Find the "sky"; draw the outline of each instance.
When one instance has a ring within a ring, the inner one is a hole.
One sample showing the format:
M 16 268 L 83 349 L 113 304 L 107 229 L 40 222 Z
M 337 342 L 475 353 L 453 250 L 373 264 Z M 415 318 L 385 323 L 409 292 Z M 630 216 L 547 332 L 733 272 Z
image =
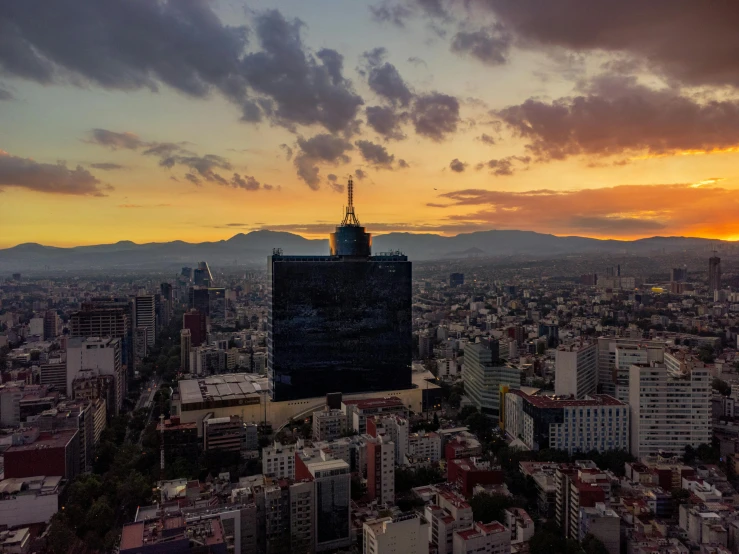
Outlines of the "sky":
M 676 235 L 739 240 L 739 3 L 684 0 L 403 0 L 170 0 L 24 0 L 0 5 L 0 248 L 28 242 L 65 246 L 118 242 L 212 241 L 259 229 L 290 231 L 312 238 L 325 236 L 342 218 L 348 178 L 354 179 L 356 213 L 371 233 L 426 232 L 449 235 L 492 229 L 522 229 L 554 234 L 626 239 Z

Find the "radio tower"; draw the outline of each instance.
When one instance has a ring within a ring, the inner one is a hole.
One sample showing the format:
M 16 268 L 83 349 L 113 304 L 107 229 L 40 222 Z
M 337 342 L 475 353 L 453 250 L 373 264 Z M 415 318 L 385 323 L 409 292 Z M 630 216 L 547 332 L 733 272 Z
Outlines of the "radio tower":
M 356 216 L 354 211 L 353 200 L 353 182 L 352 178 L 349 178 L 347 187 L 348 193 L 348 205 L 346 208 L 346 213 L 342 223 L 342 225 L 347 226 L 361 226 Z

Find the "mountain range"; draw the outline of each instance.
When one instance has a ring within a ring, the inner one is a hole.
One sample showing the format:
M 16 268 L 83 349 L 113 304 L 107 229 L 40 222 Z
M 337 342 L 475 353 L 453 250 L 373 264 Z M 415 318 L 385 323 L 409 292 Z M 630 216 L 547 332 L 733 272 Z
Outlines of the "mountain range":
M 35 243 L 26 243 L 0 250 L 0 272 L 9 272 L 35 270 L 55 270 L 164 269 L 195 265 L 199 261 L 206 261 L 213 266 L 232 265 L 265 267 L 267 256 L 276 248 L 281 248 L 284 254 L 305 255 L 323 255 L 328 253 L 328 239 L 308 239 L 292 233 L 263 230 L 233 236 L 229 239 L 215 242 L 189 243 L 181 241 L 139 244 L 129 241 L 106 244 L 65 248 L 46 246 Z M 411 260 L 438 260 L 459 258 L 522 255 L 545 257 L 587 253 L 643 255 L 698 250 L 708 252 L 710 245 L 721 241 L 686 237 L 653 237 L 630 241 L 620 240 L 603 240 L 574 236 L 558 236 L 527 231 L 507 230 L 489 230 L 447 237 L 433 234 L 391 233 L 373 237 L 373 253 L 399 250 L 408 255 Z

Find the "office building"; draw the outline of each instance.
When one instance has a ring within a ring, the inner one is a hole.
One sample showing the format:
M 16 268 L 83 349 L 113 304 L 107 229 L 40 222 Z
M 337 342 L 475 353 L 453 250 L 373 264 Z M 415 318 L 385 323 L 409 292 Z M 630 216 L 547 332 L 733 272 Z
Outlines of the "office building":
M 464 274 L 460 273 L 451 273 L 449 279 L 449 285 L 452 287 L 460 286 L 464 285 Z
M 214 280 L 210 269 L 207 262 L 202 261 L 198 263 L 197 268 L 193 270 L 192 275 L 193 282 L 195 286 L 209 287 L 214 284 Z
M 560 396 L 574 396 L 579 399 L 597 392 L 597 346 L 593 343 L 579 342 L 567 345 L 561 345 L 557 348 L 555 360 L 555 395 Z
M 210 304 L 210 295 L 207 287 L 191 287 L 189 290 L 189 308 L 192 310 L 196 310 L 205 316 L 209 316 Z
M 615 358 L 615 398 L 628 403 L 629 399 L 629 381 L 630 369 L 632 365 L 645 365 L 649 363 L 649 351 L 646 347 L 639 345 L 620 345 L 616 347 Z
M 715 251 L 713 256 L 709 258 L 708 283 L 709 292 L 712 293 L 717 290 L 721 290 L 721 257 L 715 256 Z
M 200 442 L 198 438 L 198 428 L 195 423 L 187 422 L 182 422 L 177 416 L 171 416 L 171 418 L 157 423 L 157 433 L 160 434 L 161 446 L 164 452 L 165 459 L 166 463 L 172 463 L 178 458 L 182 458 L 186 460 L 192 460 L 197 459 L 199 452 Z
M 68 396 L 73 396 L 73 383 L 76 379 L 103 376 L 111 377 L 113 381 L 113 404 L 110 408 L 114 414 L 118 414 L 122 408 L 126 389 L 126 376 L 121 359 L 121 340 L 117 338 L 70 338 L 67 345 L 67 379 L 66 388 Z
M 366 521 L 363 525 L 363 554 L 428 554 L 429 550 L 428 533 L 429 524 L 416 513 L 403 513 L 393 517 L 385 517 Z
M 52 340 L 58 336 L 59 325 L 60 321 L 58 314 L 55 310 L 47 310 L 44 315 L 43 322 L 43 338 L 47 341 Z
M 185 373 L 191 373 L 190 362 L 190 353 L 192 346 L 192 335 L 190 329 L 185 328 L 180 331 L 180 353 L 181 361 L 180 368 Z
M 636 339 L 610 336 L 611 337 L 598 337 L 597 342 L 598 359 L 597 360 L 598 392 L 616 397 L 616 386 L 619 373 L 616 367 L 616 349 L 634 347 L 647 352 L 647 361 L 662 363 L 666 344 L 665 340 L 644 340 L 640 338 Z M 628 382 L 621 371 L 622 384 Z M 626 358 L 622 357 L 624 363 Z
M 161 307 L 159 317 L 161 326 L 167 325 L 169 322 L 172 316 L 174 308 L 174 303 L 173 288 L 171 283 L 165 283 L 160 284 L 160 291 Z
M 262 454 L 262 472 L 265 476 L 269 476 L 278 479 L 295 479 L 295 459 L 296 449 L 295 445 L 283 445 L 279 442 L 275 441 L 271 447 L 264 447 Z
M 41 385 L 52 387 L 56 390 L 66 395 L 67 393 L 67 372 L 66 359 L 56 358 L 50 360 L 46 363 L 42 363 L 39 367 L 39 381 Z
M 207 341 L 207 320 L 205 312 L 201 312 L 195 309 L 192 309 L 183 315 L 183 329 L 187 329 L 190 331 L 191 339 L 191 347 L 198 347 Z
M 208 314 L 212 323 L 224 323 L 226 318 L 227 305 L 226 296 L 226 290 L 223 288 L 208 288 Z
M 286 256 L 277 251 L 269 258 L 268 375 L 270 393 L 274 401 L 293 400 L 322 396 L 331 392 L 355 393 L 407 389 L 412 387 L 411 364 L 413 349 L 411 315 L 411 265 L 406 256 L 396 252 L 371 256 L 371 236 L 359 224 L 353 208 L 353 183 L 349 180 L 349 200 L 344 220 L 330 236 L 330 256 Z
M 133 376 L 133 324 L 132 320 L 133 312 L 133 304 L 126 298 L 102 298 L 83 303 L 80 310 L 71 314 L 69 322 L 70 337 L 106 337 L 117 338 L 121 340 L 122 362 L 127 369 L 127 375 L 130 380 Z
M 154 295 L 142 295 L 134 297 L 134 329 L 146 329 L 146 344 L 148 348 L 153 347 L 155 343 L 157 334 L 156 302 Z
M 500 414 L 500 398 L 502 388 L 519 389 L 521 382 L 521 370 L 499 359 L 498 341 L 493 340 L 476 343 L 466 343 L 464 349 L 464 361 L 462 375 L 465 387 L 465 394 L 476 408 L 483 414 L 498 418 Z
M 679 456 L 683 455 L 686 445 L 696 448 L 701 444 L 711 444 L 711 413 L 712 377 L 709 369 L 694 367 L 689 371 L 682 371 L 678 360 L 669 354 L 665 354 L 665 364 L 633 365 L 630 370 L 630 389 L 629 402 L 631 411 L 630 420 L 631 454 L 640 459 L 666 452 Z
M 322 452 L 310 451 L 298 452 L 295 458 L 295 479 L 300 480 L 311 480 L 314 486 L 315 537 L 314 542 L 316 552 L 336 549 L 346 547 L 351 544 L 350 525 L 350 482 L 351 476 L 349 464 L 342 460 L 334 459 Z
M 499 522 L 494 521 L 486 524 L 479 522 L 475 522 L 474 526 L 469 529 L 455 531 L 453 541 L 453 554 L 483 553 L 490 554 L 510 554 L 511 550 L 511 534 L 509 530 Z
M 532 396 L 516 390 L 506 393 L 506 430 L 515 438 L 520 438 L 528 448 L 533 450 L 550 449 L 565 450 L 571 455 L 576 452 L 619 450 L 629 450 L 629 405 L 606 395 L 587 396 L 583 399 L 564 397 Z

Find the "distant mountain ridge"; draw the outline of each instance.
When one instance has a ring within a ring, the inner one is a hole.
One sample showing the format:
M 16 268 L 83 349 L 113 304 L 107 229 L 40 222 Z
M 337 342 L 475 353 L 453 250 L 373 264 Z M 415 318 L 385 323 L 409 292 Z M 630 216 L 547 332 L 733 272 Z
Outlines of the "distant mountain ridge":
M 249 265 L 265 267 L 266 257 L 279 247 L 285 254 L 306 255 L 328 255 L 328 239 L 308 239 L 292 233 L 264 230 L 237 234 L 226 240 L 198 243 L 179 241 L 139 244 L 129 241 L 120 241 L 116 243 L 65 248 L 26 243 L 0 250 L 0 272 L 49 269 L 69 270 L 76 269 L 160 269 L 181 266 L 192 266 L 202 259 L 212 265 Z M 551 256 L 588 253 L 641 254 L 707 249 L 717 240 L 686 237 L 652 237 L 632 241 L 604 240 L 574 236 L 561 237 L 529 231 L 507 230 L 492 230 L 461 234 L 449 237 L 434 234 L 392 233 L 374 236 L 372 250 L 376 253 L 397 250 L 404 252 L 412 260 L 425 260 L 514 255 Z

